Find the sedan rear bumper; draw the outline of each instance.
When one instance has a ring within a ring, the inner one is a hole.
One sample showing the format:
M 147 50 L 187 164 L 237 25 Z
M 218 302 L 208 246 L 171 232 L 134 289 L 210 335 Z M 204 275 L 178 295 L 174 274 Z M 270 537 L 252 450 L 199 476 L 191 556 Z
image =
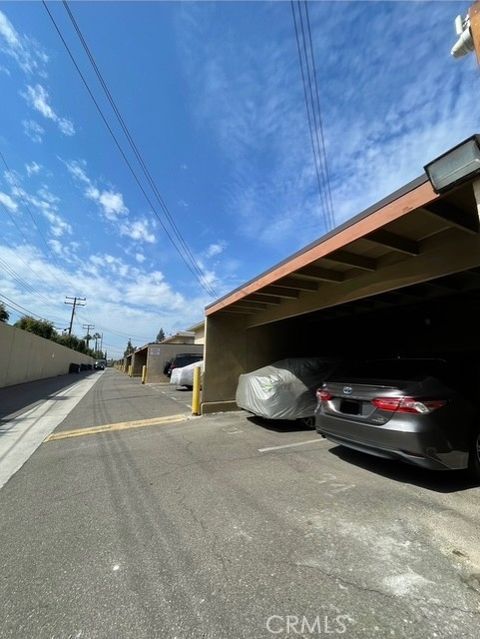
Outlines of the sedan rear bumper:
M 384 458 L 401 460 L 422 467 L 434 470 L 445 470 L 464 469 L 468 467 L 468 450 L 455 450 L 440 431 L 431 428 L 429 424 L 409 424 L 409 428 L 405 428 L 405 422 L 401 421 L 395 427 L 395 418 L 391 419 L 387 426 L 372 425 L 320 413 L 316 414 L 316 431 L 331 441 L 367 453 Z

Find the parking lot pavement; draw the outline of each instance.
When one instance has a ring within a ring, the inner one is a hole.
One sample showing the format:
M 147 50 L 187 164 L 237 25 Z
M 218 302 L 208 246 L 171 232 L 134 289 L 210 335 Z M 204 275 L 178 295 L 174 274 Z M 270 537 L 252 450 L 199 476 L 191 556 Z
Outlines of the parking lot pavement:
M 140 378 L 131 378 L 113 369 L 106 369 L 100 382 L 93 387 L 83 400 L 69 415 L 56 431 L 65 431 L 80 428 L 88 428 L 113 423 L 121 423 L 133 420 L 144 420 L 182 414 L 187 415 L 191 414 L 191 392 L 176 391 L 168 385 L 156 385 L 150 384 L 142 385 Z
M 350 638 L 393 637 L 477 637 L 480 618 L 479 490 L 469 485 L 462 475 L 431 473 L 342 450 L 308 431 L 282 424 L 256 423 L 240 412 L 203 417 L 175 424 L 81 436 L 44 443 L 0 492 L 0 566 L 0 633 L 1 637 L 85 637 L 208 639 L 343 635 Z M 105 403 L 103 419 L 118 419 L 114 401 Z M 137 402 L 136 384 L 125 379 L 125 390 Z

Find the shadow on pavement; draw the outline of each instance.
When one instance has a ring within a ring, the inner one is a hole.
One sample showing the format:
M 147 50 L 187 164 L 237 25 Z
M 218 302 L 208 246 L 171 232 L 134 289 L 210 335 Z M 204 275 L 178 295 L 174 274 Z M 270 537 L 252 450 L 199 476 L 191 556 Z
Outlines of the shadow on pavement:
M 300 420 L 286 420 L 268 419 L 252 415 L 247 417 L 247 420 L 256 425 L 268 430 L 279 432 L 293 432 L 314 431 L 314 429 L 308 426 Z
M 441 493 L 447 493 L 458 492 L 478 486 L 468 475 L 466 471 L 432 471 L 404 463 L 400 461 L 383 459 L 342 446 L 336 446 L 328 451 L 342 460 L 397 482 L 411 484 L 426 489 Z
M 0 425 L 11 419 L 26 409 L 32 408 L 41 401 L 48 399 L 62 400 L 64 397 L 54 397 L 54 394 L 72 385 L 82 379 L 92 374 L 92 371 L 84 371 L 79 373 L 67 374 L 61 376 L 15 385 L 0 389 Z M 4 419 L 7 415 L 9 419 Z

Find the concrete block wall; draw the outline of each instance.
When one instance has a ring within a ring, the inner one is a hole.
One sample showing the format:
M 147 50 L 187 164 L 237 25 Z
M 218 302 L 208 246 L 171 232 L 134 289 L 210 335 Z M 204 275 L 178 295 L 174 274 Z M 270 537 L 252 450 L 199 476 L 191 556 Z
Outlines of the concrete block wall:
M 69 349 L 50 340 L 45 339 L 34 334 L 0 322 L 0 387 L 4 387 L 45 378 L 52 377 L 68 373 L 70 363 L 85 364 L 93 364 L 94 360 L 90 357 Z

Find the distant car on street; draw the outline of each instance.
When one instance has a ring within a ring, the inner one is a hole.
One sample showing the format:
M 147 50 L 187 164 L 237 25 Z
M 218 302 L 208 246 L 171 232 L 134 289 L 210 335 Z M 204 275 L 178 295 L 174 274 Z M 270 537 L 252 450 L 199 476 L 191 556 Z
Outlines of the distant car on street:
M 106 366 L 106 361 L 102 359 L 95 361 L 94 368 L 96 370 L 104 370 Z
M 444 359 L 425 359 L 398 358 L 346 363 L 338 367 L 317 391 L 316 429 L 324 437 L 336 443 L 380 457 L 400 460 L 429 469 L 468 469 L 476 479 L 480 479 L 480 429 L 478 397 L 479 374 L 473 361 L 448 361 Z

